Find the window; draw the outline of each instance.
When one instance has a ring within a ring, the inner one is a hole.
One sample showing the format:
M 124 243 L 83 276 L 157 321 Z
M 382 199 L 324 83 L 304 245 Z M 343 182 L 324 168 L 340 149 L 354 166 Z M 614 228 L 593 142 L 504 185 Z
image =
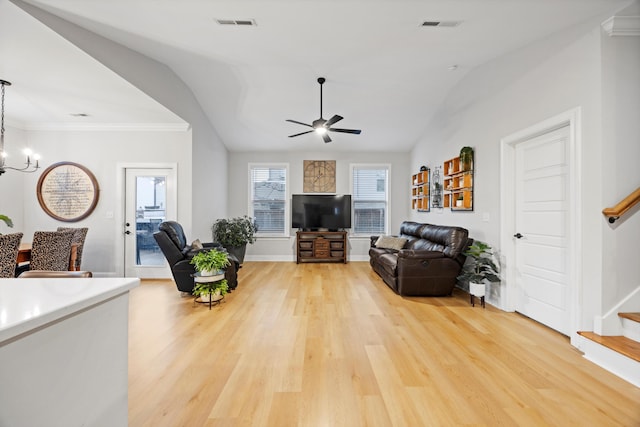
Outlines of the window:
M 352 233 L 358 235 L 387 234 L 388 212 L 388 180 L 390 165 L 360 165 L 351 165 L 352 183 L 352 196 L 353 210 Z
M 288 170 L 288 164 L 249 164 L 250 190 L 249 216 L 255 217 L 258 229 L 257 234 L 263 236 L 284 236 L 288 235 L 289 212 L 287 192 Z

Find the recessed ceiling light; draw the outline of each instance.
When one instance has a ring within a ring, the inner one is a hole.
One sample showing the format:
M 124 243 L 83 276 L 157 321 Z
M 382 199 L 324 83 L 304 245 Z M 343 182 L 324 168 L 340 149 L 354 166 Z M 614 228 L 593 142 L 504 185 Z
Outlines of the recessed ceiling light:
M 257 26 L 255 19 L 215 19 L 218 24 L 221 25 L 244 26 Z
M 455 27 L 459 26 L 462 22 L 463 21 L 444 21 L 431 20 L 427 21 L 423 21 L 420 25 L 420 26 L 427 27 Z
M 85 113 L 70 113 L 71 116 L 76 117 L 89 117 L 89 114 Z
M 453 71 L 457 70 L 458 69 L 458 65 L 457 64 L 453 64 L 448 67 L 448 70 Z

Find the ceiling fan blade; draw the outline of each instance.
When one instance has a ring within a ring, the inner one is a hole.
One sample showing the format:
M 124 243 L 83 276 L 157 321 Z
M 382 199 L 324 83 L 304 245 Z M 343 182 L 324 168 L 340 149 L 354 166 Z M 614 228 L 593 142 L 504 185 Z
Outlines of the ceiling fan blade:
M 307 131 L 299 133 L 293 135 L 289 135 L 290 138 L 302 135 L 309 133 L 314 132 L 314 130 L 311 130 Z
M 285 121 L 294 123 L 309 127 L 313 127 L 312 125 L 305 123 L 289 119 L 288 119 Z
M 327 130 L 334 132 L 346 133 L 355 134 L 360 134 L 362 130 L 350 129 L 331 128 L 330 128 Z
M 322 134 L 322 137 L 325 143 L 328 143 L 332 141 L 328 134 L 327 133 L 323 133 L 325 134 Z
M 325 124 L 326 127 L 330 127 L 333 124 L 343 119 L 343 117 L 338 115 L 335 115 L 329 119 Z

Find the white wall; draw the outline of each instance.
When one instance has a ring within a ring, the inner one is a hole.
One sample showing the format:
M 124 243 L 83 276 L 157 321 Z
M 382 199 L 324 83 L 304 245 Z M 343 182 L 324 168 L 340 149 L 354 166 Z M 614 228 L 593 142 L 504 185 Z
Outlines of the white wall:
M 414 220 L 460 225 L 469 229 L 471 236 L 487 242 L 500 252 L 500 161 L 499 146 L 501 138 L 579 106 L 582 112 L 579 183 L 581 200 L 579 211 L 582 227 L 579 238 L 583 247 L 579 279 L 582 291 L 580 327 L 592 330 L 594 316 L 602 312 L 602 300 L 615 300 L 611 295 L 621 293 L 621 283 L 612 283 L 608 278 L 614 269 L 619 277 L 634 278 L 637 286 L 637 266 L 616 260 L 614 254 L 605 250 L 603 234 L 609 231 L 600 211 L 618 199 L 633 180 L 637 186 L 637 169 L 630 175 L 610 165 L 612 159 L 629 167 L 637 161 L 639 135 L 637 101 L 638 77 L 637 64 L 640 49 L 635 45 L 615 48 L 628 57 L 620 58 L 615 79 L 617 90 L 613 104 L 635 114 L 632 124 L 624 126 L 624 134 L 603 138 L 603 134 L 619 128 L 618 118 L 614 124 L 603 123 L 603 90 L 601 34 L 600 24 L 605 16 L 566 30 L 518 51 L 490 62 L 470 72 L 450 94 L 437 119 L 412 153 L 414 170 L 427 159 L 430 167 L 456 155 L 462 146 L 469 145 L 475 148 L 476 161 L 474 213 L 413 213 Z M 610 244 L 617 247 L 617 254 L 638 253 L 631 238 L 619 236 Z M 640 236 L 638 225 L 632 225 L 628 231 Z M 629 90 L 635 93 L 623 99 L 616 97 Z M 608 195 L 614 186 L 616 195 Z M 489 222 L 481 220 L 488 213 Z
M 397 233 L 401 222 L 407 219 L 409 208 L 410 174 L 407 174 L 410 162 L 408 153 L 374 152 L 363 153 L 359 152 L 333 152 L 326 150 L 319 150 L 315 152 L 231 152 L 229 158 L 229 216 L 233 217 L 247 214 L 249 198 L 248 163 L 289 163 L 289 194 L 303 193 L 303 160 L 336 160 L 336 194 L 350 194 L 350 165 L 354 163 L 391 164 L 390 185 L 390 233 Z M 292 234 L 289 238 L 260 238 L 252 245 L 248 245 L 246 260 L 271 260 L 290 261 L 295 260 L 295 230 L 291 230 Z M 349 260 L 368 260 L 369 238 L 349 238 Z M 210 225 L 218 218 L 211 216 Z
M 637 163 L 640 158 L 640 36 L 610 36 L 602 34 L 602 88 L 603 106 L 602 159 L 601 166 L 603 171 L 601 192 L 602 207 L 612 207 L 640 186 L 640 168 Z M 603 289 L 601 307 L 602 313 L 606 313 L 635 289 L 640 287 L 640 264 L 638 260 L 638 238 L 640 234 L 640 205 L 638 205 L 612 226 L 604 221 L 601 228 L 602 238 Z M 619 15 L 640 15 L 640 2 Z
M 193 228 L 194 235 L 204 235 L 207 230 L 207 220 L 211 215 L 224 216 L 227 209 L 226 202 L 227 150 L 206 116 L 196 98 L 187 85 L 166 65 L 129 48 L 78 26 L 38 8 L 19 0 L 13 0 L 15 4 L 135 86 L 190 124 L 193 130 L 192 157 L 192 191 L 194 195 L 209 195 L 212 181 L 218 183 L 216 197 L 193 197 L 193 218 L 183 218 L 185 228 Z
M 42 155 L 41 163 L 43 168 L 60 161 L 72 161 L 87 167 L 96 177 L 100 189 L 99 202 L 92 214 L 79 222 L 69 223 L 60 222 L 48 216 L 39 205 L 36 195 L 37 182 L 43 169 L 33 174 L 19 174 L 23 182 L 22 187 L 1 192 L 3 201 L 5 196 L 22 198 L 23 218 L 15 217 L 20 226 L 14 228 L 24 232 L 23 240 L 31 242 L 34 230 L 53 230 L 60 226 L 89 227 L 83 254 L 83 269 L 89 270 L 100 276 L 122 274 L 116 269 L 122 262 L 122 253 L 115 250 L 123 237 L 123 226 L 115 221 L 119 217 L 117 209 L 122 206 L 122 189 L 117 188 L 117 163 L 158 163 L 175 162 L 178 166 L 178 221 L 192 217 L 191 183 L 191 132 L 109 131 L 96 132 L 86 131 L 28 131 L 29 146 Z

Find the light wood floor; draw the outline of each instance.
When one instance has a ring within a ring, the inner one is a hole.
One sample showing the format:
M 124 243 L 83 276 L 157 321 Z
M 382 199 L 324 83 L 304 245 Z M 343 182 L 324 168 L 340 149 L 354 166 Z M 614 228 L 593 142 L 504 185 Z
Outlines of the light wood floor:
M 311 264 L 247 262 L 239 273 L 240 285 L 221 305 L 210 310 L 180 295 L 172 281 L 146 281 L 132 292 L 130 309 L 129 416 L 130 426 L 408 426 L 640 426 L 640 390 L 582 358 L 565 337 L 515 313 L 505 313 L 491 307 L 470 306 L 467 295 L 457 290 L 453 298 L 402 298 L 392 292 L 363 261 L 345 264 Z

